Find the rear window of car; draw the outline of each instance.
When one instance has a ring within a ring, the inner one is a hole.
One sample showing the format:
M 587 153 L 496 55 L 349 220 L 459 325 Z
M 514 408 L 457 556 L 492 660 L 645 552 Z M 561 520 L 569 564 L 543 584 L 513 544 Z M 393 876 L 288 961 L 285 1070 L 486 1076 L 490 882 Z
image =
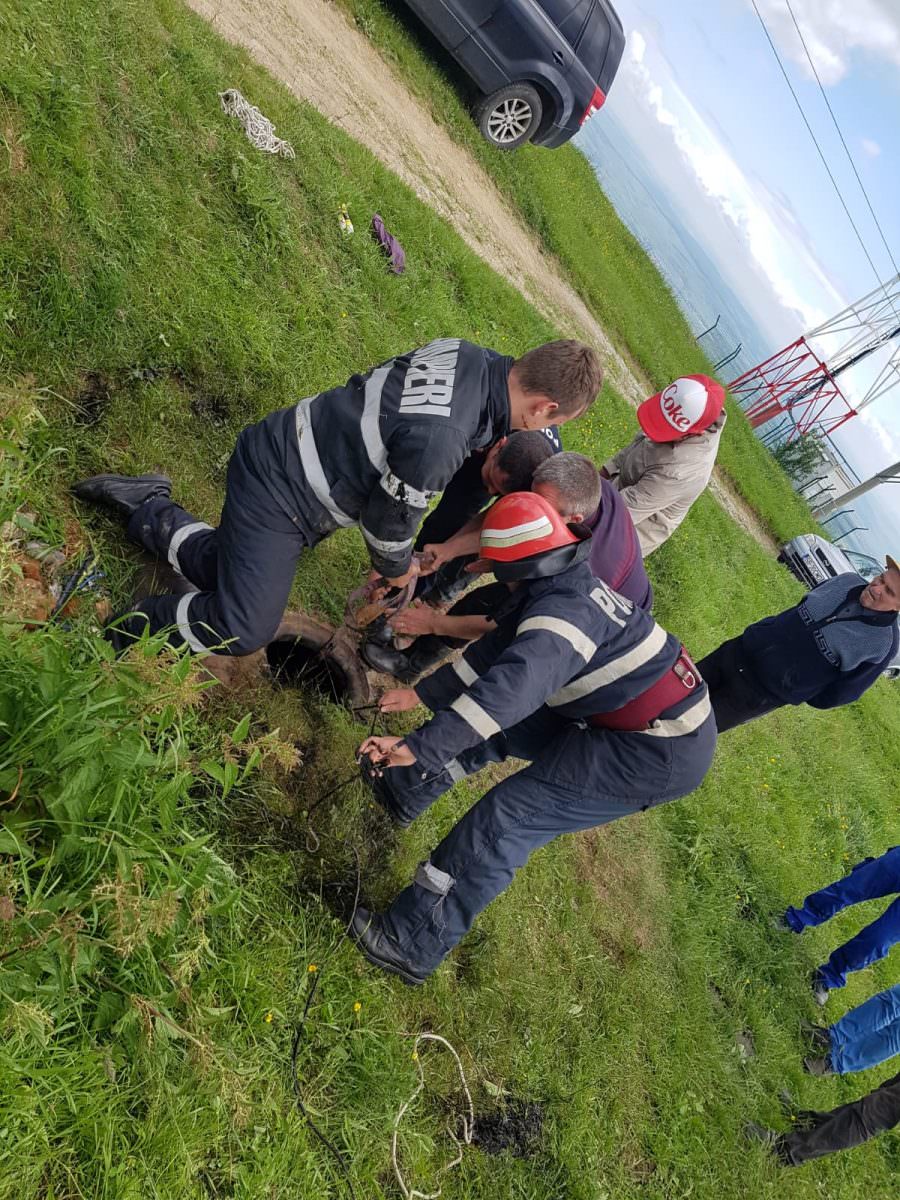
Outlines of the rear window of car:
M 577 57 L 594 80 L 599 79 L 605 62 L 610 40 L 610 26 L 602 7 L 595 4 L 591 13 L 583 35 L 577 47 Z
M 577 44 L 587 21 L 596 0 L 537 0 L 537 4 L 547 15 L 574 49 Z

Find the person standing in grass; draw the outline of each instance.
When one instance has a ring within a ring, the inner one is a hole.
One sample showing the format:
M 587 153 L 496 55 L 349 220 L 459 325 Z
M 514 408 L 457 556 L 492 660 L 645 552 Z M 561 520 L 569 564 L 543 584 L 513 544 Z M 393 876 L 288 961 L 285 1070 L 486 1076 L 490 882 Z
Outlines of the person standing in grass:
M 144 631 L 171 630 L 171 640 L 198 652 L 216 649 L 235 655 L 249 654 L 272 639 L 286 606 L 300 554 L 342 526 L 359 526 L 374 572 L 395 587 L 404 586 L 415 573 L 412 556 L 415 533 L 432 498 L 441 492 L 472 451 L 489 447 L 515 429 L 542 429 L 578 417 L 592 405 L 602 385 L 602 367 L 594 349 L 567 339 L 536 347 L 517 360 L 457 338 L 444 338 L 389 360 L 339 386 L 276 412 L 242 432 L 228 466 L 225 502 L 217 530 L 171 501 L 171 481 L 164 475 L 127 476 L 102 474 L 73 486 L 75 497 L 107 506 L 126 519 L 131 538 L 169 563 L 199 591 L 147 597 L 110 624 L 110 637 L 120 649 Z
M 725 394 L 721 385 L 707 376 L 693 375 L 679 378 L 661 392 L 645 400 L 637 409 L 637 418 L 642 430 L 631 443 L 603 464 L 602 475 L 617 489 L 631 514 L 645 558 L 666 541 L 685 518 L 692 505 L 706 487 L 713 469 L 726 417 L 724 410 Z
M 859 1146 L 879 1133 L 892 1129 L 900 1123 L 900 1073 L 862 1098 L 828 1111 L 802 1110 L 794 1114 L 796 1124 L 789 1133 L 781 1133 L 752 1122 L 745 1127 L 748 1138 L 763 1142 L 781 1165 L 794 1167 L 829 1154 Z
M 896 655 L 900 639 L 897 616 L 900 609 L 900 566 L 888 555 L 885 570 L 868 583 L 854 572 L 842 573 L 812 589 L 798 605 L 748 626 L 741 635 L 722 644 L 697 665 L 707 681 L 720 733 L 786 705 L 806 704 L 823 710 L 854 702 L 874 683 Z
M 879 993 L 847 1013 L 830 1027 L 812 1027 L 811 1032 L 818 1048 L 823 1054 L 804 1059 L 804 1065 L 808 1073 L 816 1075 L 846 1074 L 874 1067 L 900 1054 L 900 984 Z
M 813 976 L 813 991 L 819 1005 L 826 1004 L 829 990 L 845 986 L 848 972 L 857 971 L 885 957 L 893 946 L 900 941 L 900 845 L 890 849 L 878 858 L 868 858 L 859 863 L 843 878 L 808 896 L 801 907 L 789 906 L 778 924 L 798 934 L 807 928 L 822 924 L 849 906 L 872 899 L 899 894 L 878 919 L 863 928 L 856 936 L 837 948 Z
M 505 889 L 533 852 L 564 833 L 595 827 L 690 793 L 702 782 L 714 755 L 716 732 L 706 689 L 679 639 L 661 628 L 651 615 L 595 577 L 588 562 L 591 546 L 589 530 L 565 523 L 548 499 L 533 493 L 514 493 L 498 500 L 480 534 L 482 562 L 501 583 L 514 585 L 503 608 L 495 613 L 496 629 L 467 648 L 461 657 L 410 688 L 384 693 L 381 711 L 401 713 L 424 703 L 433 711 L 432 719 L 407 737 L 371 737 L 358 748 L 361 771 L 376 800 L 401 827 L 410 824 L 461 778 L 511 756 L 529 764 L 488 790 L 417 869 L 413 881 L 381 915 L 358 907 L 349 932 L 368 961 L 414 985 L 424 982 L 465 935 L 482 909 Z

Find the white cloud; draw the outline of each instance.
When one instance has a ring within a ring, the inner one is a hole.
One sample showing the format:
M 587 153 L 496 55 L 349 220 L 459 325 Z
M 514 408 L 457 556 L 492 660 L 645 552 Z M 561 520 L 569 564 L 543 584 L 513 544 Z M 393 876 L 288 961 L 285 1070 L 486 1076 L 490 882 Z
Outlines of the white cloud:
M 861 141 L 862 148 L 865 154 L 871 158 L 877 158 L 882 152 L 881 146 L 877 142 L 870 138 L 864 137 Z
M 627 43 L 630 59 L 636 64 L 642 63 L 644 59 L 647 44 L 645 39 L 639 31 L 635 30 L 629 35 Z
M 689 173 L 737 235 L 781 306 L 794 312 L 801 328 L 813 328 L 846 305 L 846 300 L 834 288 L 809 245 L 791 210 L 759 180 L 746 175 L 713 127 L 705 120 L 665 66 L 657 63 L 659 83 L 645 61 L 647 45 L 642 36 L 633 32 L 629 40 L 639 39 L 638 50 L 627 63 L 623 72 L 638 100 L 650 110 L 658 125 L 667 131 Z
M 864 408 L 859 414 L 859 418 L 878 439 L 885 451 L 887 462 L 893 462 L 900 461 L 900 433 L 886 426 L 875 414 L 871 408 Z M 881 469 L 881 465 L 875 465 L 874 470 Z
M 792 0 L 791 6 L 823 86 L 834 85 L 846 75 L 854 51 L 860 51 L 900 67 L 900 6 L 894 0 L 806 0 Z M 785 0 L 756 0 L 756 4 L 780 53 L 800 66 L 806 76 L 813 79 L 813 73 Z

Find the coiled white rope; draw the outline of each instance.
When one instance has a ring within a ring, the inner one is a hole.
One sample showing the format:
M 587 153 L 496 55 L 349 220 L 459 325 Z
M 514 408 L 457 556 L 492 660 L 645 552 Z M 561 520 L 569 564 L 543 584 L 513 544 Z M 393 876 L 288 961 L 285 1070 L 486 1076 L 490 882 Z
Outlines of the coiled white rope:
M 438 1200 L 442 1191 L 440 1187 L 435 1192 L 427 1193 L 408 1187 L 399 1167 L 397 1153 L 398 1132 L 401 1121 L 406 1112 L 423 1090 L 425 1085 L 423 1066 L 418 1054 L 419 1043 L 430 1041 L 438 1043 L 447 1049 L 453 1056 L 467 1104 L 468 1114 L 462 1116 L 462 1140 L 448 1126 L 448 1133 L 457 1145 L 457 1156 L 438 1170 L 438 1176 L 443 1175 L 462 1161 L 463 1147 L 471 1144 L 474 1131 L 474 1107 L 460 1058 L 453 1046 L 442 1036 L 432 1033 L 421 1033 L 416 1036 L 413 1051 L 419 1076 L 419 1082 L 411 1096 L 401 1106 L 395 1119 L 392 1140 L 392 1162 L 395 1175 L 405 1200 Z
M 256 107 L 250 104 L 237 89 L 229 89 L 219 94 L 220 101 L 225 114 L 236 117 L 242 124 L 247 137 L 256 148 L 274 154 L 279 154 L 288 159 L 295 159 L 294 149 L 288 141 L 275 136 L 273 125 Z

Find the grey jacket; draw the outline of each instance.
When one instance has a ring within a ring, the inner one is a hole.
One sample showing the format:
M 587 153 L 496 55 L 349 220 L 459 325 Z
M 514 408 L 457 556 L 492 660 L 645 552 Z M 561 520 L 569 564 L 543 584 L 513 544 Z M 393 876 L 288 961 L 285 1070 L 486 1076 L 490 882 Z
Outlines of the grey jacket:
M 704 432 L 673 443 L 654 443 L 641 431 L 629 445 L 603 464 L 611 482 L 620 493 L 633 519 L 644 557 L 661 545 L 683 521 L 692 504 L 707 486 L 715 461 L 726 415 L 723 411 L 720 418 Z

